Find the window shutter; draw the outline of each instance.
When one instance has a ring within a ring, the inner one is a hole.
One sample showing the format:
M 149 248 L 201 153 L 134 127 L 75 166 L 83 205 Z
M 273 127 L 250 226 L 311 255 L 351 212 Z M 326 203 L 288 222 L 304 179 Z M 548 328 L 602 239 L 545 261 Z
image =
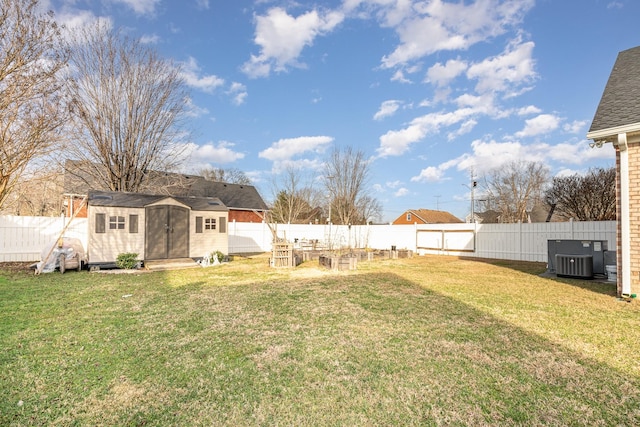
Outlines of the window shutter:
M 95 233 L 105 233 L 106 231 L 106 214 L 102 213 L 96 213 L 95 216 Z
M 138 215 L 136 214 L 131 214 L 133 215 L 129 215 L 129 233 L 138 233 Z
M 220 217 L 219 220 L 219 232 L 222 233 L 226 233 L 226 218 L 224 217 Z
M 198 233 L 202 233 L 203 231 L 203 217 L 199 216 L 197 216 L 196 219 L 196 228 L 195 232 Z

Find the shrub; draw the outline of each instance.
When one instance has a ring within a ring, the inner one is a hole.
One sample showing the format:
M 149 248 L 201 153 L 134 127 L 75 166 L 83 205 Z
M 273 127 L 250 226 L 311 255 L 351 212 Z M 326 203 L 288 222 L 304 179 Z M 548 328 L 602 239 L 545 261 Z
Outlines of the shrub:
M 214 258 L 217 258 L 220 263 L 222 263 L 224 259 L 224 255 L 221 251 L 217 250 L 219 251 L 213 252 L 211 253 L 211 257 L 210 261 L 213 262 L 214 262 Z
M 137 259 L 138 255 L 137 253 L 122 253 L 117 256 L 116 261 L 116 267 L 123 269 L 136 269 L 139 263 L 139 260 Z

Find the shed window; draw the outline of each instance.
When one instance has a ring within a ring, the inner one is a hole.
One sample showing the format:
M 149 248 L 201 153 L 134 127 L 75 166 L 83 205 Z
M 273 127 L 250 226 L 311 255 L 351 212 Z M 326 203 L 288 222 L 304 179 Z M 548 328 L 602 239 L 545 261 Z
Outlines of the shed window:
M 205 230 L 215 230 L 216 228 L 216 219 L 214 218 L 205 218 Z
M 95 216 L 95 233 L 99 234 L 107 232 L 106 231 L 106 214 L 102 213 L 96 213 Z
M 124 216 L 110 216 L 109 219 L 109 229 L 113 230 L 118 229 L 118 230 L 123 229 L 121 230 L 125 229 L 125 221 Z
M 411 221 L 411 213 L 407 213 L 406 215 L 406 219 L 407 221 Z
M 224 217 L 220 217 L 219 220 L 219 232 L 222 233 L 226 233 L 226 218 Z
M 131 214 L 133 215 L 129 215 L 129 233 L 138 233 L 138 215 L 136 214 Z

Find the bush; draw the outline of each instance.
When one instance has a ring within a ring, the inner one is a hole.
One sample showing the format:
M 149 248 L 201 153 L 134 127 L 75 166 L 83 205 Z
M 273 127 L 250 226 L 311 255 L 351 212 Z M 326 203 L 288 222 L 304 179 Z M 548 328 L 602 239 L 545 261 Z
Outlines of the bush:
M 224 259 L 224 254 L 220 251 L 219 250 L 214 253 L 214 252 L 211 253 L 211 257 L 210 261 L 213 263 L 214 262 L 214 258 L 218 258 L 218 262 L 222 263 Z
M 134 269 L 138 267 L 139 262 L 137 253 L 122 253 L 117 256 L 116 261 L 116 267 L 123 269 Z

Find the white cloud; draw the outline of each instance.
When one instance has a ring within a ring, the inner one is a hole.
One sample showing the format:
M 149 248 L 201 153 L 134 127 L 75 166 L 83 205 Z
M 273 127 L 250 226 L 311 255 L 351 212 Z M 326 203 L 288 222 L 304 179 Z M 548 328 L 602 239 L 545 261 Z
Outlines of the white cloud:
M 428 69 L 426 79 L 426 81 L 438 86 L 444 86 L 453 80 L 467 69 L 468 65 L 465 61 L 457 59 L 447 61 L 445 64 L 437 63 Z
M 475 110 L 470 108 L 463 108 L 452 112 L 436 113 L 431 113 L 414 119 L 406 128 L 395 131 L 389 131 L 380 137 L 380 146 L 377 151 L 379 157 L 396 156 L 402 155 L 409 149 L 410 145 L 423 139 L 429 134 L 437 133 L 441 127 L 450 126 L 465 120 L 471 115 L 475 114 Z
M 534 6 L 534 0 L 514 0 L 510 1 L 490 0 L 480 0 L 467 4 L 463 2 L 447 2 L 440 0 L 433 0 L 429 2 L 413 2 L 406 0 L 400 0 L 395 2 L 376 2 L 383 6 L 392 5 L 383 9 L 384 20 L 383 25 L 393 27 L 399 36 L 401 43 L 393 52 L 382 59 L 383 66 L 389 68 L 444 50 L 465 50 L 477 43 L 505 33 L 508 28 L 520 23 L 525 13 Z
M 522 131 L 516 132 L 515 137 L 522 138 L 550 133 L 559 127 L 560 120 L 557 116 L 549 114 L 541 114 L 533 118 L 526 120 L 524 129 Z
M 160 37 L 156 34 L 149 34 L 141 36 L 140 41 L 143 44 L 156 44 L 160 41 Z
M 524 107 L 523 107 L 517 110 L 517 114 L 520 116 L 530 115 L 535 114 L 540 114 L 542 110 L 537 107 L 536 107 L 532 105 Z
M 478 63 L 471 64 L 467 72 L 467 77 L 478 81 L 475 88 L 478 93 L 506 92 L 506 96 L 512 96 L 529 88 L 521 88 L 531 83 L 538 77 L 534 69 L 535 62 L 532 55 L 534 46 L 534 42 L 525 42 L 523 43 L 519 40 L 514 40 L 502 54 L 494 57 L 488 58 Z
M 225 84 L 225 80 L 214 75 L 200 75 L 201 70 L 195 58 L 189 57 L 187 62 L 182 63 L 182 72 L 181 74 L 186 84 L 189 86 L 207 93 L 212 93 L 217 88 Z
M 194 103 L 192 98 L 187 98 L 186 103 L 186 114 L 188 117 L 197 118 L 208 114 L 209 110 L 205 108 L 201 107 L 198 106 Z
M 406 83 L 408 84 L 413 82 L 410 79 L 406 78 L 403 71 L 401 70 L 397 70 L 391 78 L 390 80 L 392 81 L 396 81 L 400 83 Z
M 242 84 L 237 82 L 233 82 L 230 88 L 227 92 L 232 98 L 233 103 L 236 105 L 242 105 L 245 101 L 248 95 L 246 88 L 246 86 Z
M 395 197 L 402 197 L 407 195 L 410 193 L 409 190 L 403 187 L 404 188 L 399 188 L 394 194 Z
M 581 121 L 576 120 L 570 123 L 568 123 L 563 126 L 563 130 L 567 133 L 575 134 L 579 134 L 582 133 L 585 128 L 588 124 L 589 122 L 585 120 Z
M 442 180 L 444 175 L 444 170 L 438 167 L 431 166 L 422 170 L 419 175 L 411 178 L 411 182 L 437 182 Z
M 191 163 L 196 164 L 212 163 L 217 164 L 225 164 L 234 162 L 245 157 L 245 154 L 237 151 L 233 151 L 234 143 L 227 141 L 221 141 L 216 144 L 212 142 L 207 143 L 203 145 L 189 144 L 187 148 L 191 159 Z
M 160 0 L 110 0 L 111 3 L 120 3 L 125 5 L 132 9 L 136 14 L 141 15 L 151 15 L 155 13 L 155 8 L 160 2 Z
M 196 4 L 199 9 L 209 9 L 210 5 L 210 1 L 208 0 L 196 0 Z
M 401 105 L 401 101 L 395 100 L 388 100 L 381 103 L 380 109 L 376 112 L 374 116 L 374 120 L 381 120 L 386 117 L 392 116 L 398 110 Z
M 256 25 L 254 41 L 260 48 L 260 55 L 253 55 L 242 67 L 242 71 L 251 77 L 264 77 L 269 75 L 271 71 L 279 72 L 284 71 L 289 67 L 305 67 L 297 60 L 304 48 L 312 45 L 316 37 L 330 32 L 343 21 L 344 16 L 341 12 L 331 11 L 324 13 L 313 10 L 296 17 L 290 15 L 283 9 L 278 6 L 269 10 L 266 15 L 255 17 Z
M 259 157 L 274 161 L 282 161 L 291 159 L 296 156 L 307 152 L 320 153 L 324 152 L 328 145 L 333 142 L 334 138 L 326 136 L 304 136 L 295 138 L 281 139 L 272 144 L 270 147 L 260 152 Z
M 551 159 L 564 164 L 583 164 L 590 161 L 610 159 L 615 161 L 615 151 L 612 144 L 606 144 L 599 148 L 590 148 L 588 140 L 578 140 L 576 141 L 563 142 L 553 146 L 548 147 L 549 157 Z

